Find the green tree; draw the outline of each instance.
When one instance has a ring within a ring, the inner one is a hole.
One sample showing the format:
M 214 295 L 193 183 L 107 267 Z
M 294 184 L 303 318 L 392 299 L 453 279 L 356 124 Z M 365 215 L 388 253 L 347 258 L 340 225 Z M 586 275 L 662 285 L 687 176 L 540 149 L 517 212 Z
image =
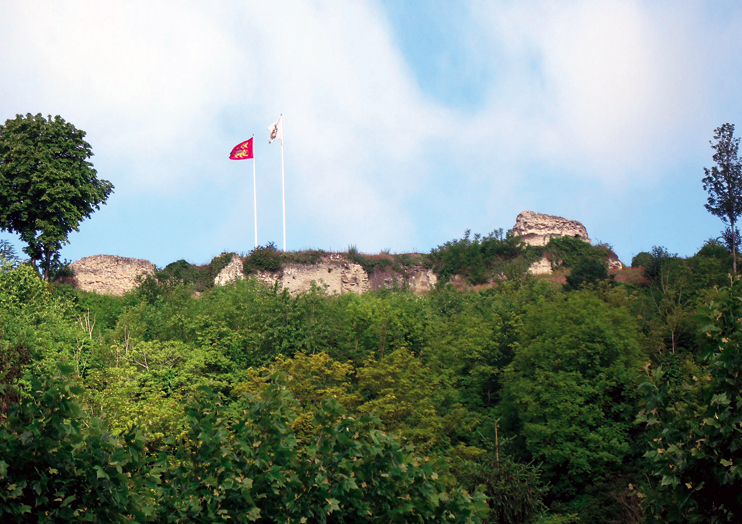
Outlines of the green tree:
M 645 490 L 648 501 L 649 522 L 707 522 L 714 523 L 739 521 L 742 516 L 742 450 L 740 446 L 740 427 L 742 423 L 742 380 L 739 371 L 742 366 L 742 331 L 739 327 L 742 316 L 742 280 L 736 276 L 730 286 L 721 289 L 715 298 L 698 310 L 707 343 L 703 358 L 708 364 L 706 374 L 696 373 L 683 388 L 673 388 L 662 367 L 649 374 L 648 379 L 641 387 L 644 394 L 644 407 L 637 420 L 647 425 L 649 451 L 644 455 L 649 459 L 653 481 Z
M 174 451 L 173 455 L 161 455 L 158 462 L 165 471 L 159 492 L 162 522 L 210 523 L 228 519 L 232 522 L 278 522 L 291 524 L 359 522 L 378 523 L 436 522 L 477 523 L 486 509 L 481 492 L 471 495 L 462 489 L 448 485 L 444 463 L 417 456 L 394 436 L 379 430 L 380 421 L 374 417 L 349 415 L 333 399 L 326 399 L 311 420 L 317 436 L 303 446 L 295 433 L 297 402 L 280 380 L 267 385 L 257 396 L 245 393 L 240 402 L 230 407 L 206 387 L 187 409 L 188 432 L 181 438 L 168 440 Z
M 537 521 L 541 522 L 546 517 L 543 499 L 548 491 L 548 486 L 541 479 L 541 467 L 532 463 L 517 463 L 501 447 L 507 444 L 507 439 L 500 441 L 497 430 L 497 421 L 495 421 L 495 441 L 487 439 L 483 443 L 487 449 L 482 449 L 471 446 L 459 445 L 450 450 L 451 461 L 457 478 L 473 489 L 481 491 L 487 496 L 490 510 L 485 522 L 489 524 L 525 524 Z
M 714 130 L 714 141 L 711 145 L 715 152 L 712 158 L 717 165 L 710 169 L 704 168 L 705 176 L 702 180 L 704 189 L 709 192 L 706 208 L 712 214 L 719 217 L 723 223 L 729 225 L 728 229 L 733 256 L 733 270 L 736 274 L 736 249 L 737 243 L 736 236 L 737 230 L 735 226 L 738 218 L 742 213 L 742 167 L 738 158 L 739 138 L 734 138 L 734 125 L 727 123 Z
M 566 283 L 565 288 L 569 290 L 575 290 L 588 285 L 594 285 L 601 281 L 611 280 L 611 275 L 609 274 L 607 261 L 585 257 L 578 261 L 572 268 L 570 273 L 566 278 Z
M 0 264 L 4 264 L 6 263 L 11 265 L 11 267 L 16 267 L 20 262 L 17 256 L 14 248 L 10 242 L 4 239 L 0 239 Z
M 89 159 L 93 153 L 90 145 L 84 140 L 85 132 L 77 129 L 59 116 L 45 118 L 40 114 L 34 115 L 29 114 L 8 120 L 0 128 L 0 228 L 18 235 L 28 245 L 23 251 L 28 254 L 33 265 L 42 268 L 45 279 L 49 280 L 50 270 L 59 264 L 59 251 L 72 231 L 77 231 L 82 220 L 87 218 L 105 202 L 114 188 L 110 182 L 99 179 Z
M 75 396 L 83 390 L 71 379 L 72 367 L 60 365 L 54 376 L 33 379 L 20 401 L 12 406 L 6 419 L 0 426 L 0 521 L 20 523 L 99 522 L 143 522 L 152 511 L 154 481 L 150 478 L 146 465 L 144 439 L 135 429 L 114 437 L 99 419 L 85 419 Z M 0 385 L 0 395 L 6 386 Z
M 524 444 L 530 457 L 543 462 L 545 478 L 553 483 L 553 494 L 564 502 L 580 494 L 584 487 L 619 472 L 631 452 L 630 432 L 635 414 L 636 384 L 641 363 L 636 322 L 626 306 L 626 299 L 621 290 L 603 290 L 603 297 L 598 292 L 585 289 L 557 297 L 553 301 L 532 306 L 523 320 L 522 341 L 504 375 L 504 415 L 516 418 Z

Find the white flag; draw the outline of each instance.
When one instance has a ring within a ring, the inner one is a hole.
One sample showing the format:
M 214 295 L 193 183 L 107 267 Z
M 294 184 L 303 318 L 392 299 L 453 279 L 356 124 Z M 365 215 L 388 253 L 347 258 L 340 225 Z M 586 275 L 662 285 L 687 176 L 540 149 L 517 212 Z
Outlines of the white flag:
M 280 140 L 283 141 L 282 122 L 282 114 L 277 121 L 267 129 L 270 133 L 269 140 L 269 144 L 276 140 Z

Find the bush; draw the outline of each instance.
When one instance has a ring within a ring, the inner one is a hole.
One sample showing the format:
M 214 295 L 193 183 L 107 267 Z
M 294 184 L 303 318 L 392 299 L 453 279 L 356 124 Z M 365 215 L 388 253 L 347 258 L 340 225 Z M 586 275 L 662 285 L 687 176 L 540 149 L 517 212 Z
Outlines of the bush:
M 455 275 L 460 275 L 473 285 L 483 284 L 495 276 L 494 268 L 497 262 L 513 260 L 523 255 L 524 247 L 519 237 L 514 236 L 510 230 L 504 236 L 501 228 L 484 237 L 478 234 L 470 239 L 470 230 L 466 231 L 463 238 L 450 241 L 432 250 L 430 256 L 433 262 L 433 268 L 444 283 Z
M 544 251 L 550 254 L 552 259 L 561 261 L 561 265 L 567 268 L 572 268 L 585 259 L 589 259 L 597 261 L 607 260 L 608 250 L 605 246 L 593 246 L 589 243 L 574 237 L 564 236 L 551 238 Z
M 324 250 L 318 249 L 310 249 L 308 250 L 293 252 L 286 252 L 281 255 L 283 262 L 288 263 L 311 265 L 318 264 L 325 252 Z
M 256 271 L 279 271 L 282 266 L 282 256 L 273 242 L 269 242 L 267 245 L 254 248 L 246 258 L 243 264 L 243 269 L 246 275 Z
M 349 260 L 362 266 L 362 267 L 367 274 L 370 275 L 376 270 L 380 260 L 375 260 L 365 256 L 360 253 L 355 245 L 350 245 L 347 252 L 347 256 Z
M 146 485 L 144 441 L 136 431 L 128 431 L 118 437 L 113 436 L 98 419 L 83 420 L 83 412 L 75 397 L 83 390 L 71 379 L 73 367 L 60 366 L 58 373 L 52 377 L 32 380 L 27 399 L 11 407 L 8 416 L 0 428 L 0 521 L 17 523 L 94 521 L 115 523 L 119 522 L 144 521 L 146 513 L 151 513 L 152 492 Z
M 658 246 L 654 246 L 651 251 L 650 258 L 643 267 L 645 277 L 651 281 L 657 281 L 662 273 L 663 269 L 678 259 L 677 254 L 669 253 L 664 247 Z
M 609 274 L 607 261 L 602 261 L 587 257 L 581 259 L 573 266 L 570 274 L 566 278 L 566 289 L 571 290 L 575 290 L 589 284 L 595 285 L 599 282 L 611 279 L 611 275 Z
M 647 252 L 641 252 L 633 258 L 631 264 L 631 268 L 646 268 L 650 266 L 652 262 L 652 255 Z
M 190 263 L 182 259 L 167 265 L 165 268 L 157 272 L 155 277 L 158 284 L 166 284 L 171 286 L 179 284 L 188 285 L 193 285 L 196 291 L 201 292 L 213 288 L 215 279 L 221 270 L 229 264 L 235 254 L 226 252 L 217 256 L 208 264 L 200 267 Z M 157 283 L 150 282 L 150 286 Z
M 197 267 L 182 259 L 169 264 L 163 269 L 157 272 L 156 275 L 158 281 L 163 282 L 171 280 L 178 281 L 187 284 L 193 284 L 197 279 Z
M 727 248 L 719 242 L 710 238 L 698 252 L 695 256 L 700 256 L 710 258 L 715 258 L 721 260 L 725 260 L 729 259 L 731 254 Z
M 55 377 L 33 380 L 29 400 L 12 406 L 8 418 L 0 427 L 0 521 L 17 523 L 94 522 L 172 522 L 211 523 L 224 520 L 237 523 L 260 522 L 361 522 L 480 523 L 488 508 L 481 493 L 470 494 L 453 484 L 444 461 L 419 457 L 396 437 L 381 430 L 377 417 L 349 415 L 333 398 L 322 403 L 309 421 L 317 438 L 305 444 L 298 439 L 294 426 L 299 406 L 281 377 L 276 377 L 257 395 L 246 394 L 227 407 L 224 399 L 203 385 L 186 408 L 186 430 L 159 443 L 146 442 L 135 428 L 115 437 L 100 419 L 86 419 L 76 397 L 83 390 L 71 378 L 72 368 L 63 366 Z

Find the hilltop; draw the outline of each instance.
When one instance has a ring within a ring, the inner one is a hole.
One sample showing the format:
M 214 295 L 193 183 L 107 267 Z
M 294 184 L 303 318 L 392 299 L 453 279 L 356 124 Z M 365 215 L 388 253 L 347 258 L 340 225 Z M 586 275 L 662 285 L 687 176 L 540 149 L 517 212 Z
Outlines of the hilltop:
M 134 288 L 141 279 L 149 277 L 161 280 L 173 280 L 194 285 L 197 292 L 252 276 L 269 286 L 277 284 L 293 293 L 305 292 L 313 285 L 325 287 L 329 293 L 362 292 L 387 288 L 406 288 L 418 293 L 427 293 L 439 283 L 450 282 L 460 287 L 490 285 L 504 279 L 521 277 L 525 274 L 550 275 L 556 271 L 560 279 L 580 260 L 586 257 L 597 261 L 611 270 L 620 270 L 623 266 L 609 245 L 592 246 L 585 227 L 579 222 L 555 216 L 525 211 L 518 215 L 514 227 L 505 234 L 499 229 L 486 236 L 465 234 L 463 238 L 448 242 L 427 254 L 413 253 L 393 254 L 387 251 L 376 254 L 362 254 L 353 246 L 343 253 L 312 250 L 282 253 L 272 244 L 258 247 L 246 255 L 224 252 L 205 265 L 195 265 L 183 260 L 176 261 L 159 270 L 150 261 L 109 255 L 94 255 L 71 263 L 72 275 L 63 280 L 79 289 L 105 294 L 121 295 Z

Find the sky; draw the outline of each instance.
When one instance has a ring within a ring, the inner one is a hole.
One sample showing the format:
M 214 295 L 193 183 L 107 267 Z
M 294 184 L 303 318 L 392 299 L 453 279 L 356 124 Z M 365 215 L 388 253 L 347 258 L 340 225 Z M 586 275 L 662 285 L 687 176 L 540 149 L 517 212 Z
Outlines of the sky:
M 624 263 L 655 245 L 688 257 L 723 230 L 723 223 L 704 209 L 703 168 L 713 166 L 710 143 L 714 129 L 728 122 L 742 127 L 742 5 L 738 2 L 603 0 L 528 1 L 303 0 L 267 1 L 7 0 L 0 3 L 0 123 L 19 114 L 59 115 L 87 133 L 98 175 L 116 187 L 106 203 L 70 235 L 60 255 L 71 261 L 98 253 L 146 259 L 161 267 L 180 259 L 202 265 L 223 251 L 248 253 L 254 246 L 252 161 L 229 161 L 231 147 L 255 135 L 258 243 L 282 245 L 281 144 L 268 144 L 268 127 L 283 114 L 287 250 L 345 251 L 352 245 L 362 252 L 424 252 L 465 234 L 513 228 L 518 212 L 529 210 L 581 221 L 593 241 L 610 244 Z M 20 250 L 24 245 L 12 234 L 0 232 Z

